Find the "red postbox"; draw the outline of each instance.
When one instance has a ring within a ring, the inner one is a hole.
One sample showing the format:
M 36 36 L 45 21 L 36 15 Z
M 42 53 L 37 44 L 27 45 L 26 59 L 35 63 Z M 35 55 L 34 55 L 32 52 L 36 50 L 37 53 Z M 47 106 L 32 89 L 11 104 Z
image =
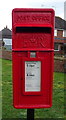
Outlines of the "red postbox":
M 51 9 L 27 9 L 21 8 L 23 9 L 14 9 L 12 12 L 12 51 L 13 69 L 13 98 L 14 107 L 17 108 L 48 108 L 52 106 L 52 96 L 53 78 L 53 64 L 54 46 L 54 11 Z

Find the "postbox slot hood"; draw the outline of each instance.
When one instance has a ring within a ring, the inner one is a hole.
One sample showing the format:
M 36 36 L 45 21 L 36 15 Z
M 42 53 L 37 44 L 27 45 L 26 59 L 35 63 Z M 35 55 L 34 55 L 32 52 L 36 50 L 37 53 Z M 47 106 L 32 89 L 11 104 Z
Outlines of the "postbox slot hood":
M 48 27 L 52 28 L 52 24 L 15 24 L 14 27 Z
M 16 26 L 15 27 L 15 28 L 16 33 L 24 32 L 22 33 L 31 32 L 29 33 L 34 32 L 47 32 L 45 31 L 50 32 L 50 29 L 53 27 L 50 25 L 18 25 Z

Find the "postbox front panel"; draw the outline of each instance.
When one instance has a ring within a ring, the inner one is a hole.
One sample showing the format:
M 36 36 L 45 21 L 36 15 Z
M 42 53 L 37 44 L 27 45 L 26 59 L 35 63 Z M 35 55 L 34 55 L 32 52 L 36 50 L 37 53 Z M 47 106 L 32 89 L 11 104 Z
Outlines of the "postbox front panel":
M 54 23 L 54 11 L 51 9 L 15 9 L 13 10 L 12 19 L 12 30 L 13 28 L 12 37 L 12 44 L 13 42 L 12 51 L 13 71 L 13 99 L 14 107 L 17 108 L 48 108 L 52 106 L 52 97 L 53 71 L 53 46 L 54 48 L 53 43 Z

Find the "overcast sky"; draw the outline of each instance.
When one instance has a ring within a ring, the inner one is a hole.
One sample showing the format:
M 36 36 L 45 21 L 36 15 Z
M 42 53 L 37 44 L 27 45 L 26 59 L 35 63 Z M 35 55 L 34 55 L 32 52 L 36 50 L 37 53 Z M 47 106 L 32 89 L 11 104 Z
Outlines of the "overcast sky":
M 0 30 L 1 30 L 7 25 L 10 30 L 12 27 L 12 17 L 11 12 L 12 14 L 12 9 L 17 8 L 53 8 L 55 11 L 55 15 L 58 16 L 59 16 L 64 19 L 64 3 L 66 0 L 1 0 L 0 5 Z

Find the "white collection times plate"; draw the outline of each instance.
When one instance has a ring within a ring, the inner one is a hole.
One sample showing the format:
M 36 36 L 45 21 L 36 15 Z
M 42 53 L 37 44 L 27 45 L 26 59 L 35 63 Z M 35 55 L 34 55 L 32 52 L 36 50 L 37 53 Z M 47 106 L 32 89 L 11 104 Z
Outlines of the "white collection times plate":
M 34 92 L 32 91 L 36 92 L 34 91 L 39 92 L 40 92 L 41 88 L 41 61 L 25 61 L 25 92 Z

